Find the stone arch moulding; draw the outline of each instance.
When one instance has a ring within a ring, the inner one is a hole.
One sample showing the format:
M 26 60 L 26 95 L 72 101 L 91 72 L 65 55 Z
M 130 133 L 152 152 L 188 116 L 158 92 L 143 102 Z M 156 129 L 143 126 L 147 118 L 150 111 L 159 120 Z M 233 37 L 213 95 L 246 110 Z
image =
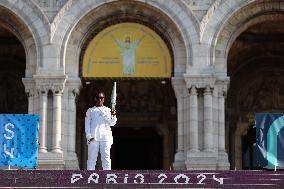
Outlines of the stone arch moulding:
M 179 28 L 186 28 L 181 24 L 182 22 L 173 12 L 166 4 L 161 4 L 155 1 L 152 2 L 142 3 L 138 1 L 116 1 L 97 5 L 87 5 L 83 8 L 81 8 L 81 12 L 76 15 L 71 25 L 64 29 L 69 30 L 64 35 L 61 50 L 61 66 L 63 66 L 67 75 L 73 77 L 79 77 L 79 63 L 81 48 L 91 31 L 93 26 L 97 28 L 113 24 L 120 19 L 140 22 L 146 24 L 155 28 L 158 33 L 163 34 L 163 36 L 167 41 L 172 50 L 175 74 L 175 76 L 181 76 L 185 73 L 186 67 L 189 57 L 188 53 L 190 46 L 190 39 L 185 38 L 185 33 Z M 59 27 L 57 34 L 60 35 L 59 31 L 63 29 Z M 179 21 L 173 21 L 172 18 L 174 18 Z
M 248 4 L 245 4 L 232 14 L 225 17 L 218 28 L 219 28 L 215 33 L 212 40 L 210 54 L 211 52 L 211 58 L 210 62 L 214 65 L 216 73 L 227 75 L 227 59 L 230 48 L 233 43 L 240 34 L 250 27 L 258 23 L 272 19 L 278 18 L 283 19 L 284 11 L 284 4 L 277 0 L 263 0 L 261 1 L 254 1 Z
M 9 1 L 0 1 L 0 7 L 1 11 L 0 18 L 2 27 L 4 27 L 14 35 L 15 35 L 24 47 L 26 56 L 26 66 L 25 77 L 32 78 L 36 71 L 39 64 L 40 66 L 40 58 L 39 60 L 40 55 L 37 53 L 40 53 L 39 46 L 39 42 L 40 38 L 32 20 L 29 13 L 33 12 L 33 7 L 31 8 L 25 1 L 21 1 L 23 4 L 23 9 L 20 11 L 19 6 L 15 6 Z

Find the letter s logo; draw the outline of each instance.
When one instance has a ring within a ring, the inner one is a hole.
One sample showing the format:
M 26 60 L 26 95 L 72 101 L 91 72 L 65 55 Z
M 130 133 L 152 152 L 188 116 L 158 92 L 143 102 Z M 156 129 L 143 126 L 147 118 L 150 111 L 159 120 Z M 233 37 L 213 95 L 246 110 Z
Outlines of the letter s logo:
M 8 140 L 9 140 L 13 138 L 14 136 L 14 131 L 9 129 L 8 127 L 11 127 L 13 130 L 15 126 L 11 123 L 7 123 L 6 125 L 5 123 L 5 131 L 9 132 L 11 135 L 12 136 L 8 136 L 5 132 L 4 137 Z

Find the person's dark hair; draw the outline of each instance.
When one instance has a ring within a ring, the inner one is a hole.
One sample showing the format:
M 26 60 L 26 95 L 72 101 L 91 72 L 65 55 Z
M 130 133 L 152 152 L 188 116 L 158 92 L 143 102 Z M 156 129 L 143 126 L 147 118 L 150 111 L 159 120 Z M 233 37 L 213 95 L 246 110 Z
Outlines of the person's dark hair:
M 101 91 L 99 91 L 95 93 L 95 97 L 94 97 L 96 101 L 96 97 L 100 94 L 104 94 L 103 95 L 105 98 L 105 93 Z

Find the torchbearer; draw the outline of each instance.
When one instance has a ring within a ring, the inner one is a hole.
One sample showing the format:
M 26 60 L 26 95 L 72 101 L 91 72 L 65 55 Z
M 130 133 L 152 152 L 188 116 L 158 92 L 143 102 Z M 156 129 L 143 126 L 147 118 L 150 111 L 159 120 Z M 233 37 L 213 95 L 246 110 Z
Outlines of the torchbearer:
M 111 109 L 105 106 L 104 107 L 104 102 L 105 96 L 103 92 L 98 92 L 95 97 L 96 106 L 88 109 L 86 113 L 85 122 L 85 129 L 86 137 L 88 144 L 88 151 L 87 170 L 95 170 L 96 163 L 99 150 L 100 150 L 103 170 L 111 170 L 111 165 L 110 150 L 113 143 L 113 139 L 112 132 L 110 127 L 115 125 L 117 121 L 115 108 Z M 115 104 L 112 104 L 112 107 L 115 107 Z M 115 99 L 111 101 L 115 103 Z M 112 95 L 114 98 L 117 95 Z

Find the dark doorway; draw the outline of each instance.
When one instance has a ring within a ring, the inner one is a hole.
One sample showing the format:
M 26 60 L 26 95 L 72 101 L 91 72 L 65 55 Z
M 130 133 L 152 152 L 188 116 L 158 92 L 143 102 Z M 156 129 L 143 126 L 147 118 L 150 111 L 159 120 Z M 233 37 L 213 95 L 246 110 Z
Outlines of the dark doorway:
M 112 149 L 113 165 L 113 169 L 117 169 L 138 170 L 145 169 L 149 170 L 158 169 L 163 169 L 163 150 L 162 137 L 158 135 L 157 130 L 153 127 L 141 127 L 139 128 L 123 127 L 121 128 L 114 128 L 113 132 L 114 138 L 114 143 Z
M 258 169 L 256 162 L 256 149 L 255 151 L 256 145 L 256 129 L 255 125 L 250 125 L 247 134 L 243 136 L 242 137 L 242 165 L 243 169 L 247 169 L 251 170 L 254 169 Z
M 229 51 L 227 68 L 230 79 L 230 85 L 227 96 L 226 103 L 226 125 L 227 139 L 230 145 L 229 153 L 231 166 L 232 169 L 255 169 L 254 160 L 254 153 L 253 138 L 251 134 L 253 131 L 249 130 L 247 135 L 242 138 L 243 146 L 243 154 L 234 154 L 237 152 L 240 153 L 235 143 L 235 133 L 239 128 L 238 122 L 253 124 L 254 120 L 254 114 L 257 112 L 283 112 L 284 108 L 284 91 L 282 86 L 284 85 L 284 50 L 283 46 L 284 42 L 284 20 L 280 15 L 273 13 L 269 19 L 258 23 L 249 27 L 236 38 Z M 235 167 L 240 165 L 235 163 L 239 160 L 240 155 L 243 155 L 243 165 L 240 167 Z
M 170 80 L 160 80 L 121 80 L 117 81 L 117 111 L 118 123 L 112 128 L 114 139 L 114 143 L 112 147 L 111 157 L 112 161 L 112 169 L 165 169 L 169 169 L 174 159 L 176 135 L 176 99 L 171 84 Z M 86 169 L 87 153 L 87 149 L 84 126 L 84 120 L 87 109 L 94 106 L 94 94 L 99 90 L 104 91 L 106 96 L 105 105 L 110 107 L 110 98 L 113 84 L 113 80 L 83 80 L 83 85 L 77 103 L 77 120 L 76 151 L 78 155 L 79 163 L 81 169 Z M 170 154 L 165 157 L 164 154 Z
M 5 114 L 28 113 L 28 100 L 26 95 L 24 86 L 22 82 L 22 78 L 26 76 L 25 75 L 26 61 L 25 50 L 23 46 L 19 40 L 8 30 L 4 27 L 0 25 L 0 114 Z

